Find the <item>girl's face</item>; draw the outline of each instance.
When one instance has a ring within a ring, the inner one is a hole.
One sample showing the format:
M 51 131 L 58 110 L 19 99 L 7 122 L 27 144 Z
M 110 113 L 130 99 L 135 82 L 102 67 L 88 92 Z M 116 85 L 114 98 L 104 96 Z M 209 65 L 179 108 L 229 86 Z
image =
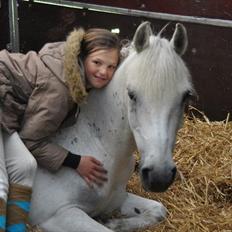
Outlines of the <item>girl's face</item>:
M 118 50 L 116 49 L 103 49 L 94 52 L 88 55 L 84 61 L 85 75 L 86 75 L 87 85 L 88 86 L 95 88 L 101 88 L 105 86 L 109 83 L 113 76 L 113 74 L 117 66 L 119 58 Z

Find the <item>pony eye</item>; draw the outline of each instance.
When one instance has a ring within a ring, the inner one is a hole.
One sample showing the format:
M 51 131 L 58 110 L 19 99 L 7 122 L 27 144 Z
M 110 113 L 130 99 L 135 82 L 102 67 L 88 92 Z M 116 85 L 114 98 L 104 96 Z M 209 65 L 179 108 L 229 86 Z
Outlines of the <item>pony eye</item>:
M 183 96 L 182 101 L 184 103 L 189 99 L 190 95 L 190 91 L 186 91 Z
M 135 102 L 136 102 L 136 96 L 134 92 L 132 91 L 128 91 L 128 95 L 131 100 Z
M 191 102 L 195 100 L 196 96 L 196 94 L 194 92 L 190 91 L 186 91 L 183 96 L 182 102 L 185 104 L 189 104 Z

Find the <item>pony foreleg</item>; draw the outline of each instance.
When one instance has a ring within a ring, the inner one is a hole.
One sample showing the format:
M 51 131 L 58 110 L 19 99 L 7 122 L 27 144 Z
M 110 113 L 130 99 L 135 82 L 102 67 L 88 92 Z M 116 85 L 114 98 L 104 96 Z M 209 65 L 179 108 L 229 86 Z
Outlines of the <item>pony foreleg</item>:
M 97 232 L 113 232 L 113 231 L 102 225 L 90 217 L 83 211 L 79 209 L 76 207 L 71 207 L 69 208 L 65 207 L 65 208 L 58 210 L 57 213 L 50 218 L 46 221 L 39 224 L 39 227 L 45 232 Z
M 166 210 L 164 206 L 160 203 L 156 201 L 140 197 L 133 194 L 128 193 L 128 196 L 122 205 L 120 209 L 120 213 L 123 217 L 119 219 L 112 219 L 106 223 L 106 226 L 114 231 L 119 232 L 126 232 L 133 231 L 137 229 L 141 229 L 146 228 L 150 226 L 154 225 L 165 219 L 166 214 Z

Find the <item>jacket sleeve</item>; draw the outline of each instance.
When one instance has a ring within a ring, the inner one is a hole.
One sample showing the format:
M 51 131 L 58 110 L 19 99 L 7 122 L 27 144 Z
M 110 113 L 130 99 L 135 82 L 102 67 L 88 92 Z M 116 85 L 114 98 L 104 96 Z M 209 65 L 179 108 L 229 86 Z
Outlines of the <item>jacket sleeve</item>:
M 50 141 L 51 136 L 55 134 L 63 121 L 67 115 L 69 108 L 69 97 L 68 90 L 63 83 L 60 82 L 54 75 L 50 74 L 47 78 L 38 78 L 38 82 L 29 99 L 25 113 L 20 135 L 26 145 L 35 157 L 39 165 L 44 167 L 49 170 L 54 171 L 58 170 L 64 161 L 68 153 L 66 149 Z

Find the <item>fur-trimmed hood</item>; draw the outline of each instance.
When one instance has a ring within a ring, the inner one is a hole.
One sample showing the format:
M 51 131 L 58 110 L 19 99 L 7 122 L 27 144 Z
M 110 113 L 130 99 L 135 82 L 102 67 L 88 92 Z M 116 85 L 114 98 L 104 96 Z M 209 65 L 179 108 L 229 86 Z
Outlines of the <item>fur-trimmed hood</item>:
M 78 56 L 80 52 L 81 40 L 82 42 L 85 32 L 83 29 L 74 29 L 68 36 L 66 42 L 46 43 L 39 53 L 40 57 L 46 65 L 52 72 L 60 80 L 68 86 L 71 95 L 73 99 L 77 104 L 81 104 L 85 100 L 87 96 L 87 92 L 85 86 L 85 82 L 84 71 L 78 62 Z
M 80 54 L 80 50 L 81 42 L 83 39 L 85 33 L 83 29 L 76 30 L 75 28 L 75 30 L 71 32 L 67 38 L 65 46 L 65 52 L 64 67 L 65 77 L 72 97 L 75 102 L 79 104 L 83 102 L 87 95 L 86 89 L 85 86 L 85 80 L 83 76 L 85 70 L 81 70 L 80 64 L 78 64 L 78 55 Z

